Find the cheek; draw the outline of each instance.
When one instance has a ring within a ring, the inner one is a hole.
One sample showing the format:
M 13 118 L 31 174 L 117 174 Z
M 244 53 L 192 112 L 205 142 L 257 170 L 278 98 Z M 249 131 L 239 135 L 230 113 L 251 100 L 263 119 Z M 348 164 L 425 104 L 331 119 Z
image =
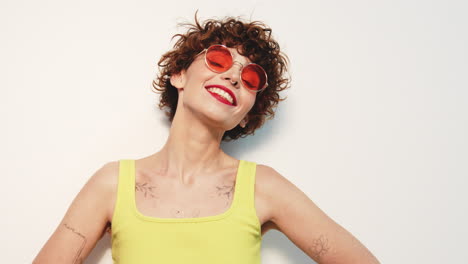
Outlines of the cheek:
M 188 68 L 186 73 L 187 79 L 187 83 L 195 84 L 196 83 L 203 83 L 212 78 L 217 73 L 214 73 L 205 68 L 204 62 L 196 61 Z
M 247 112 L 251 110 L 255 103 L 256 99 L 256 95 L 246 91 L 246 93 L 242 95 L 242 99 L 245 103 L 246 101 L 246 110 Z

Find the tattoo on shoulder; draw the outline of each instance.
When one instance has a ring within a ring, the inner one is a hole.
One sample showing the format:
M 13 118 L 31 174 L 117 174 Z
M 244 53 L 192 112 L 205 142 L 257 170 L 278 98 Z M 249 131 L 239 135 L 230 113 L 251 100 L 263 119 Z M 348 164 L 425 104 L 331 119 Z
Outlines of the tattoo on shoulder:
M 135 186 L 135 190 L 143 193 L 145 198 L 147 198 L 148 196 L 152 196 L 150 197 L 154 198 L 156 197 L 155 190 L 156 186 L 149 185 L 147 182 L 143 183 L 139 183 L 137 182 Z
M 318 260 L 329 251 L 330 247 L 328 243 L 328 239 L 323 235 L 320 236 L 320 237 L 314 240 L 310 248 L 309 249 L 311 252 L 312 256 L 314 260 Z
M 64 226 L 82 239 L 82 243 L 76 254 L 76 255 L 73 260 L 73 264 L 80 264 L 83 262 L 83 258 L 81 255 L 82 252 L 85 246 L 87 241 L 86 237 L 79 232 L 74 228 L 70 226 L 66 223 L 64 223 Z

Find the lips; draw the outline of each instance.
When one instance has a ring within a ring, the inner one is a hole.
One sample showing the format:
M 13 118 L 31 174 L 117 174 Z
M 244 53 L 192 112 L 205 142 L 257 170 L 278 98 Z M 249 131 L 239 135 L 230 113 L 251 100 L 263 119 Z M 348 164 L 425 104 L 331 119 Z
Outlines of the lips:
M 211 88 L 218 88 L 228 93 L 233 99 L 233 105 L 235 106 L 237 105 L 237 101 L 235 96 L 233 92 L 231 90 L 224 86 L 220 85 L 209 85 L 205 86 L 206 89 Z

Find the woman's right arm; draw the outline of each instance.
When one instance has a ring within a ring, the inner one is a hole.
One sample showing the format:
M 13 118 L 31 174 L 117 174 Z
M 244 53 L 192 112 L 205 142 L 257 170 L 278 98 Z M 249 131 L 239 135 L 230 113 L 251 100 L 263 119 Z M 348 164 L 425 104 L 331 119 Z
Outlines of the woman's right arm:
M 82 263 L 105 233 L 107 227 L 109 223 L 109 213 L 115 200 L 115 195 L 117 190 L 118 174 L 118 161 L 114 161 L 106 164 L 96 171 L 90 178 L 74 199 L 62 220 L 52 235 L 33 260 L 33 264 L 75 264 Z

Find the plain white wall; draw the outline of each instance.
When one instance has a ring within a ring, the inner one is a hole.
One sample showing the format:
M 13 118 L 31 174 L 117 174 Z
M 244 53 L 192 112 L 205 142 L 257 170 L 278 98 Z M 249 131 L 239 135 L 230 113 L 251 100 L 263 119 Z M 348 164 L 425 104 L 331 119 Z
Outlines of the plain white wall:
M 40 1 L 2 0 L 0 10 L 0 72 L 1 154 L 2 190 L 0 194 L 2 235 L 0 239 L 3 263 L 30 263 L 57 226 L 71 202 L 90 176 L 106 162 L 126 158 L 140 158 L 159 150 L 168 135 L 168 125 L 162 112 L 156 106 L 158 95 L 150 91 L 151 82 L 157 71 L 156 63 L 163 53 L 171 48 L 171 35 L 184 31 L 176 26 L 177 22 L 192 21 L 197 8 L 201 19 L 231 15 L 263 21 L 273 28 L 273 34 L 291 60 L 292 88 L 282 93 L 289 98 L 279 105 L 276 116 L 254 135 L 233 143 L 223 143 L 223 148 L 234 157 L 272 166 L 300 188 L 332 218 L 356 236 L 384 263 L 466 263 L 468 227 L 467 183 L 468 169 L 468 103 L 467 1 L 329 1 L 166 1 Z M 281 233 L 273 230 L 265 235 L 262 250 L 263 263 L 276 264 L 311 263 L 310 259 Z M 85 263 L 111 264 L 110 237 L 106 234 Z

